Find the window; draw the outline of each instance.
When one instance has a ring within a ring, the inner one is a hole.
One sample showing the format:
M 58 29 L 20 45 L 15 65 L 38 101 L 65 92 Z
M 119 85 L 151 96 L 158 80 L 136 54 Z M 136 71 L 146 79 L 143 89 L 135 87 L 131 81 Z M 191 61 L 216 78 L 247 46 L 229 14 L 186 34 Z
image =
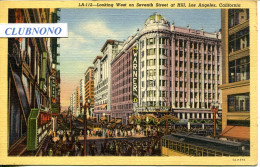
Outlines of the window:
M 148 91 L 147 92 L 147 97 L 155 97 L 156 95 L 156 91 L 154 90 L 150 90 Z
M 160 91 L 160 97 L 166 97 L 167 92 L 165 91 Z
M 181 80 L 180 82 L 180 86 L 182 89 L 183 85 L 183 82 Z
M 177 68 L 178 64 L 178 61 L 175 61 L 175 65 Z
M 149 38 L 151 39 L 147 39 L 147 45 L 151 45 L 155 44 L 155 38 Z
M 156 70 L 154 69 L 150 69 L 152 70 L 147 70 L 147 75 L 150 76 L 156 76 Z
M 228 19 L 229 17 L 228 24 L 229 28 L 230 28 L 239 24 L 249 19 L 249 9 L 230 9 L 228 12 L 228 16 L 229 14 Z
M 247 93 L 245 94 L 233 95 L 229 95 L 228 98 L 228 112 L 249 112 L 250 108 L 250 100 L 249 93 Z
M 156 59 L 149 59 L 151 60 L 147 60 L 147 66 L 152 66 L 156 65 Z
M 235 60 L 229 62 L 229 81 L 230 83 L 235 82 L 246 80 L 249 80 L 250 78 L 250 57 L 248 56 L 243 58 Z
M 161 48 L 159 48 L 159 54 L 162 55 L 167 56 L 167 49 Z
M 229 53 L 232 52 L 236 52 L 234 51 L 240 50 L 246 47 L 249 47 L 249 27 L 246 28 L 240 31 L 235 33 L 235 34 L 230 35 L 228 41 L 229 39 Z
M 159 61 L 159 65 L 163 65 L 166 66 L 167 64 L 167 60 L 165 59 L 160 59 Z
M 166 46 L 167 42 L 167 38 L 166 38 L 162 37 L 164 38 L 159 38 L 159 44 L 165 44 Z
M 164 80 L 159 80 L 159 86 L 167 86 L 166 83 L 166 81 Z
M 144 40 L 142 40 L 141 44 L 141 48 L 145 47 L 144 46 Z
M 154 87 L 155 85 L 155 80 L 147 80 L 147 87 Z
M 147 49 L 147 53 L 148 57 L 150 55 L 155 55 L 156 53 L 156 49 L 154 48 L 150 49 Z
M 183 67 L 183 63 L 184 62 L 180 61 L 180 67 Z
M 166 70 L 162 69 L 159 69 L 159 75 L 162 76 L 166 76 Z

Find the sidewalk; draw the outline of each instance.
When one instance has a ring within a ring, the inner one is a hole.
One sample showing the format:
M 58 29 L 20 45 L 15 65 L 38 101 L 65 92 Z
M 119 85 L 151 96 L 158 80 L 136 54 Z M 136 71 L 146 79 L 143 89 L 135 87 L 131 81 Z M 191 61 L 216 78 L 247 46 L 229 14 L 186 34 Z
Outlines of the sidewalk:
M 97 136 L 87 136 L 87 140 L 91 140 L 102 139 L 117 139 L 132 138 L 141 138 L 148 137 L 141 134 L 137 134 L 134 136 L 129 136 L 121 137 L 123 136 L 117 137 L 107 137 L 107 138 L 104 136 L 101 137 Z M 79 141 L 80 140 L 84 140 L 84 136 L 82 135 L 83 136 L 78 136 Z M 59 138 L 57 135 L 55 138 L 54 136 L 54 141 L 55 141 L 59 140 Z M 64 139 L 65 141 L 65 138 Z
M 122 137 L 124 136 L 117 137 L 115 136 L 111 137 L 107 137 L 107 138 L 104 136 L 101 137 L 97 136 L 87 136 L 87 140 L 103 139 L 116 139 L 131 138 L 140 138 L 147 137 L 141 134 L 137 134 L 134 136 L 128 136 Z M 84 136 L 79 136 L 79 140 L 84 140 Z

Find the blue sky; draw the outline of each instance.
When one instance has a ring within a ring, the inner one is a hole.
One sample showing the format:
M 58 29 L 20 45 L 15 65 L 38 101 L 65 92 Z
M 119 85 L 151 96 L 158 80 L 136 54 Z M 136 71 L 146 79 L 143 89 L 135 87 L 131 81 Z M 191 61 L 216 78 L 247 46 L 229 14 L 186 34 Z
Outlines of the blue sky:
M 185 27 L 189 24 L 192 29 L 196 29 L 200 30 L 203 25 L 204 31 L 211 32 L 218 31 L 221 27 L 221 10 L 200 10 L 196 9 L 192 10 L 168 9 L 166 10 L 144 9 L 130 9 L 126 10 L 116 9 L 61 9 L 60 16 L 61 18 L 60 23 L 68 23 L 69 38 L 62 38 L 60 41 L 61 46 L 60 51 L 61 56 L 60 59 L 61 81 L 61 105 L 64 107 L 69 105 L 69 100 L 74 88 L 79 84 L 79 80 L 84 77 L 84 73 L 89 66 L 93 66 L 92 62 L 96 56 L 101 54 L 100 50 L 107 39 L 124 40 L 129 36 L 135 34 L 137 29 L 142 29 L 143 26 L 146 19 L 155 12 L 160 13 L 167 20 L 171 23 L 174 21 L 176 26 Z

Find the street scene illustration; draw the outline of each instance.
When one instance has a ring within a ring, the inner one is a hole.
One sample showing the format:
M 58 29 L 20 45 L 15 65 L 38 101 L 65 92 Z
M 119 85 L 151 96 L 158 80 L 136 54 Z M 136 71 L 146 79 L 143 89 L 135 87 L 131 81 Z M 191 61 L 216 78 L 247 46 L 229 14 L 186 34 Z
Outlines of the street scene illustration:
M 8 38 L 8 156 L 15 156 L 194 156 L 250 156 L 250 68 L 249 9 L 217 9 L 197 10 L 165 9 L 161 10 L 133 9 L 129 10 L 101 9 L 9 9 L 9 23 L 68 23 L 69 38 Z

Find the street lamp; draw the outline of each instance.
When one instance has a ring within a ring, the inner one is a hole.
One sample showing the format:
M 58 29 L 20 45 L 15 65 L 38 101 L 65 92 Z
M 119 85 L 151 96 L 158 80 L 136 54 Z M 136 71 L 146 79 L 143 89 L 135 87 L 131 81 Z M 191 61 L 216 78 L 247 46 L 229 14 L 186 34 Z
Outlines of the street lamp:
M 218 103 L 214 103 L 214 101 L 211 106 L 211 110 L 213 114 L 214 124 L 214 138 L 216 135 L 216 115 L 218 112 Z
M 80 106 L 81 104 L 81 107 L 84 107 L 84 152 L 84 156 L 86 156 L 86 146 L 87 148 L 86 141 L 86 133 L 87 129 L 86 131 L 87 126 L 86 122 L 87 124 L 86 117 L 86 110 L 87 108 L 89 112 L 91 100 L 90 98 L 87 98 L 87 102 L 83 105 L 85 106 L 83 106 L 81 102 Z

